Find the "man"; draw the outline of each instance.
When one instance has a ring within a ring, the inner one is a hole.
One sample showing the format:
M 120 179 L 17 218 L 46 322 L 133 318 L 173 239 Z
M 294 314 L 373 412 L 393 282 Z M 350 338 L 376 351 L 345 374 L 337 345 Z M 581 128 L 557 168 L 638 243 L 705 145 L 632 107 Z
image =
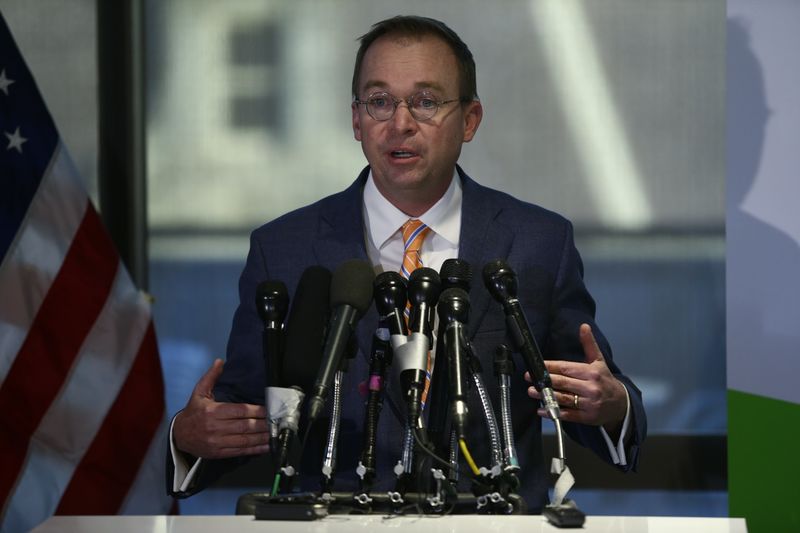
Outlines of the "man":
M 438 270 L 446 258 L 461 257 L 476 269 L 501 256 L 516 270 L 520 283 L 519 298 L 544 353 L 568 434 L 624 470 L 634 467 L 647 426 L 639 390 L 614 366 L 608 344 L 594 323 L 594 303 L 583 284 L 581 259 L 574 247 L 571 224 L 558 215 L 478 185 L 456 165 L 463 143 L 473 140 L 484 113 L 477 96 L 473 56 L 459 37 L 440 21 L 418 17 L 397 17 L 377 23 L 361 40 L 353 76 L 352 126 L 370 165 L 347 190 L 290 213 L 254 231 L 250 251 L 240 282 L 240 305 L 235 314 L 225 367 L 219 359 L 199 382 L 185 409 L 174 418 L 171 444 L 176 473 L 168 476 L 169 490 L 180 497 L 198 491 L 230 465 L 217 459 L 240 458 L 270 451 L 262 397 L 265 380 L 260 339 L 262 325 L 254 305 L 255 287 L 266 278 L 283 280 L 292 295 L 304 267 L 318 264 L 332 270 L 349 258 L 369 259 L 377 270 L 399 270 L 403 255 L 402 225 L 410 219 L 420 220 L 430 229 L 419 253 L 424 265 Z M 520 371 L 512 381 L 514 426 L 521 469 L 519 491 L 533 512 L 545 505 L 550 482 L 541 447 L 541 417 L 547 414 L 538 407 L 538 393 L 524 382 Z M 342 450 L 359 450 L 364 404 L 356 384 L 367 376 L 370 341 L 379 319 L 373 305 L 357 327 L 358 352 L 350 367 L 343 401 Z M 470 293 L 471 309 L 467 331 L 484 368 L 489 369 L 495 348 L 507 339 L 503 311 L 478 282 Z M 378 466 L 383 487 L 392 487 L 391 468 L 400 456 L 403 421 L 388 411 L 381 418 Z M 356 453 L 340 453 L 336 489 L 353 489 Z M 319 456 L 304 466 L 313 491 L 318 488 Z M 469 430 L 477 442 L 488 440 L 478 416 L 473 414 Z M 401 403 L 399 390 L 387 390 L 387 401 Z M 478 446 L 476 456 L 487 452 Z

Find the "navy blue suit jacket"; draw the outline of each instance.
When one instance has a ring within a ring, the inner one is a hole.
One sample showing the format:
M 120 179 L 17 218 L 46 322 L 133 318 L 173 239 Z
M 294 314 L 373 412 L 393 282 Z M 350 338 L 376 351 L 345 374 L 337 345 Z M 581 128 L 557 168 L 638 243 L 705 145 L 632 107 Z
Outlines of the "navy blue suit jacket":
M 463 191 L 462 218 L 459 254 L 478 274 L 487 262 L 502 257 L 516 271 L 519 282 L 519 299 L 545 358 L 584 361 L 584 355 L 578 337 L 579 324 L 589 322 L 612 373 L 626 385 L 630 396 L 633 429 L 628 450 L 628 469 L 635 467 L 640 442 L 645 438 L 646 422 L 640 391 L 614 364 L 610 347 L 594 321 L 595 304 L 583 283 L 583 265 L 573 242 L 572 223 L 559 215 L 476 183 L 459 168 Z M 368 174 L 368 167 L 349 188 L 269 222 L 252 233 L 249 255 L 239 283 L 240 304 L 234 316 L 225 366 L 214 392 L 217 401 L 264 403 L 264 370 L 261 339 L 263 325 L 255 309 L 254 296 L 257 285 L 268 278 L 284 281 L 291 296 L 305 267 L 318 264 L 333 271 L 343 262 L 353 258 L 367 259 L 362 210 L 362 190 Z M 342 429 L 335 490 L 349 490 L 356 487 L 355 469 L 360 451 L 364 408 L 357 384 L 367 378 L 372 335 L 379 321 L 374 303 L 357 326 L 358 352 L 349 369 L 345 383 Z M 527 397 L 521 369 L 513 379 L 513 422 L 521 469 L 519 491 L 534 512 L 547 502 L 547 490 L 551 483 L 548 458 L 543 457 L 541 442 L 541 419 L 536 415 L 537 402 Z M 484 369 L 495 407 L 499 405 L 491 369 L 494 351 L 500 342 L 507 342 L 504 314 L 476 275 L 470 294 L 469 336 Z M 384 409 L 380 422 L 378 467 L 380 488 L 394 487 L 391 469 L 400 457 L 402 424 L 394 409 Z M 470 405 L 469 445 L 478 463 L 489 465 L 488 437 L 476 398 Z M 598 428 L 576 424 L 564 424 L 571 437 L 611 462 L 607 447 Z M 308 474 L 307 490 L 317 490 L 322 455 L 306 450 L 302 471 Z M 200 489 L 223 470 L 228 462 L 210 461 L 190 493 Z M 402 405 L 397 383 L 389 381 L 386 397 L 390 407 Z

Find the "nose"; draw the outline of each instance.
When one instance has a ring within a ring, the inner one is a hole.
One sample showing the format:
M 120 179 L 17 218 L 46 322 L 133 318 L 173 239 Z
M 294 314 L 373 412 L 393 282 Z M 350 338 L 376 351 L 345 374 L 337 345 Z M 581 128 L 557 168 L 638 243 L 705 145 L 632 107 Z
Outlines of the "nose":
M 402 101 L 398 103 L 394 114 L 390 120 L 394 129 L 404 132 L 417 130 L 417 122 L 411 113 L 408 102 Z

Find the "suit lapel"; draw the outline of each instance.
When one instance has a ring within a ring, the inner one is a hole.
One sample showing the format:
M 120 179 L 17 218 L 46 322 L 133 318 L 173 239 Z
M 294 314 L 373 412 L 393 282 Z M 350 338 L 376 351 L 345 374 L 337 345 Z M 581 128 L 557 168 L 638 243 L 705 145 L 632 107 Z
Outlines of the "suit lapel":
M 513 235 L 509 228 L 497 221 L 497 217 L 503 210 L 495 201 L 496 196 L 491 190 L 476 183 L 458 167 L 458 171 L 462 179 L 463 198 L 462 203 L 462 216 L 459 249 L 459 256 L 470 264 L 473 270 L 472 290 L 470 292 L 470 317 L 468 330 L 471 336 L 475 335 L 489 307 L 491 298 L 483 283 L 482 274 L 483 266 L 493 259 L 508 257 L 513 240 Z
M 354 183 L 340 194 L 335 196 L 329 201 L 323 203 L 320 208 L 320 219 L 317 237 L 314 243 L 314 253 L 319 264 L 325 265 L 329 268 L 334 269 L 347 260 L 356 258 L 368 260 L 364 239 L 364 232 L 362 208 L 362 193 L 368 170 L 365 168 Z
M 369 170 L 367 166 L 361 173 L 354 183 L 331 201 L 324 203 L 321 207 L 319 229 L 313 246 L 315 257 L 318 263 L 333 271 L 342 263 L 351 259 L 361 259 L 369 261 L 366 250 L 363 217 L 363 187 L 368 175 Z M 375 306 L 371 305 L 365 315 L 357 325 L 356 332 L 360 354 L 367 362 L 370 354 L 372 333 L 377 329 L 378 319 Z

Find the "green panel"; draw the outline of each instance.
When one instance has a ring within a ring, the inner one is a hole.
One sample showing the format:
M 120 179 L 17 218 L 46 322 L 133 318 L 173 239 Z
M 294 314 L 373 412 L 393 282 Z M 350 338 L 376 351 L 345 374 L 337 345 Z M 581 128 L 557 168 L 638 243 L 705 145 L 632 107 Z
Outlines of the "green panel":
M 728 390 L 728 464 L 729 502 L 730 516 L 747 518 L 748 533 L 800 532 L 800 405 L 754 395 Z

